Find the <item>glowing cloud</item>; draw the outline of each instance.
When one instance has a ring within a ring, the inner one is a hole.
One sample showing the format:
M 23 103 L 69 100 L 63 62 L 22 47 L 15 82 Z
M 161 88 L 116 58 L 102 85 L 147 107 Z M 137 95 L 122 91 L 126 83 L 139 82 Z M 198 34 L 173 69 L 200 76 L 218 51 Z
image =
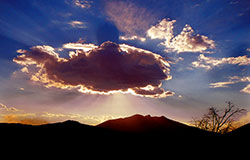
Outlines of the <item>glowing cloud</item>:
M 130 93 L 134 95 L 148 97 L 159 98 L 171 96 L 175 93 L 169 91 L 165 91 L 161 86 L 162 81 L 171 79 L 169 72 L 169 62 L 159 55 L 146 50 L 123 44 L 118 44 L 111 42 L 105 42 L 99 46 L 96 46 L 92 44 L 77 44 L 69 43 L 62 46 L 65 48 L 78 50 L 69 52 L 71 58 L 60 58 L 53 48 L 49 46 L 33 46 L 30 51 L 24 50 L 18 50 L 17 52 L 23 54 L 13 59 L 13 61 L 28 68 L 31 80 L 43 83 L 47 88 L 54 87 L 64 89 L 78 89 L 78 92 L 94 94 L 110 94 L 119 92 L 122 93 Z
M 122 40 L 126 41 L 131 40 L 139 40 L 143 42 L 146 41 L 146 38 L 138 36 L 134 36 L 136 35 L 132 36 L 119 36 L 119 39 Z
M 194 30 L 192 29 L 190 25 L 186 25 L 183 29 L 182 32 L 171 40 L 170 47 L 171 48 L 178 53 L 185 52 L 203 52 L 207 50 L 207 49 L 211 49 L 215 48 L 215 46 L 214 41 L 209 39 L 206 36 L 198 34 L 194 34 Z
M 246 114 L 241 117 L 238 121 L 234 122 L 234 124 L 236 127 L 240 127 L 249 123 L 250 123 L 250 112 L 247 112 Z
M 166 19 L 163 19 L 160 23 L 155 25 L 156 26 L 153 26 L 149 29 L 147 31 L 147 36 L 151 38 L 152 39 L 163 39 L 165 40 L 164 44 L 168 46 L 170 46 L 170 42 L 173 37 L 174 37 L 173 30 L 174 26 L 172 25 L 177 21 L 175 20 L 170 21 Z
M 240 65 L 250 65 L 250 58 L 247 57 L 247 55 L 236 57 L 219 58 L 207 57 L 203 54 L 200 54 L 197 61 L 192 62 L 192 66 L 198 68 L 203 68 L 207 70 L 209 70 L 215 67 L 220 66 L 224 64 L 229 64 L 242 66 Z
M 28 68 L 27 67 L 23 67 L 21 70 L 21 72 L 25 73 L 29 73 Z
M 96 48 L 97 48 L 99 47 L 93 44 L 89 44 L 75 43 L 67 43 L 63 45 L 63 48 L 67 49 L 82 50 L 85 52 L 87 52 Z
M 18 114 L 7 114 L 2 116 L 3 122 L 6 123 L 17 123 L 33 125 L 39 125 L 48 123 L 49 122 L 45 120 L 35 116 L 37 115 L 33 113 L 20 113 Z
M 33 113 L 29 113 L 23 112 L 25 113 L 11 113 L 0 115 L 0 122 L 3 123 L 18 123 L 32 125 L 38 125 L 47 124 L 51 122 L 60 122 L 68 120 L 74 120 L 82 123 L 86 123 L 92 125 L 100 124 L 101 123 L 105 121 L 113 118 L 117 118 L 110 115 L 90 116 L 83 115 L 77 114 L 69 114 L 59 113 L 43 112 Z
M 216 47 L 213 40 L 207 39 L 209 38 L 203 35 L 195 34 L 194 35 L 194 31 L 190 25 L 186 24 L 181 33 L 176 36 L 174 36 L 173 32 L 175 20 L 169 21 L 171 20 L 163 19 L 160 23 L 153 26 L 147 31 L 147 36 L 151 38 L 152 39 L 161 39 L 165 41 L 160 43 L 162 45 L 166 47 L 165 51 L 168 52 L 170 51 L 179 53 L 186 52 L 204 52 L 208 49 L 212 49 Z
M 37 125 L 46 124 L 50 122 L 60 122 L 68 120 L 75 120 L 80 122 L 89 124 L 94 125 L 98 124 L 112 118 L 117 118 L 110 115 L 106 115 L 90 116 L 72 113 L 63 113 L 43 112 L 28 112 L 24 110 L 20 110 L 15 107 L 9 107 L 1 103 L 0 104 L 0 123 L 17 123 L 33 125 Z
M 250 94 L 250 84 L 249 84 L 240 91 L 242 92 Z

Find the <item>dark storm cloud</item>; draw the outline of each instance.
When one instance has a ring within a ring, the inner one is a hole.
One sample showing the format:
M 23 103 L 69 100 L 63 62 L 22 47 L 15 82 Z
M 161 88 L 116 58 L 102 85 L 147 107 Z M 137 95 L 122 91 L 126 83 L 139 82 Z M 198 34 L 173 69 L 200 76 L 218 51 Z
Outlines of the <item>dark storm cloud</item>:
M 70 58 L 60 58 L 53 48 L 49 46 L 38 46 L 32 47 L 30 51 L 24 50 L 18 50 L 18 52 L 23 54 L 12 60 L 21 65 L 28 67 L 29 75 L 31 76 L 31 80 L 41 82 L 47 87 L 55 87 L 65 89 L 69 89 L 78 88 L 79 91 L 84 93 L 99 94 L 109 94 L 117 92 L 128 93 L 148 97 L 156 97 L 156 98 L 169 96 L 174 94 L 172 92 L 166 91 L 161 87 L 161 81 L 171 79 L 169 72 L 169 63 L 162 57 L 152 52 L 134 47 L 124 44 L 117 44 L 109 41 L 97 46 L 90 44 L 83 44 L 73 43 L 65 44 L 64 47 L 73 49 L 76 48 L 77 50 L 69 52 Z

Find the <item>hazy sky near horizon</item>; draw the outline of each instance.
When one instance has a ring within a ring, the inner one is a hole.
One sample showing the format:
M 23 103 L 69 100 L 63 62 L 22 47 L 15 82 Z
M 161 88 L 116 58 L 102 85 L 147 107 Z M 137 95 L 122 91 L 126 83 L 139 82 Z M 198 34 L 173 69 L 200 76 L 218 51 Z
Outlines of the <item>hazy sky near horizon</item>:
M 213 106 L 220 108 L 226 107 L 225 101 L 232 101 L 236 106 L 250 110 L 250 6 L 250 1 L 246 0 L 195 0 L 98 0 L 0 0 L 0 122 L 17 122 L 33 124 L 61 121 L 69 119 L 77 120 L 83 123 L 96 124 L 108 119 L 136 114 L 163 116 L 179 121 L 186 122 L 192 118 L 202 115 L 208 107 Z M 248 121 L 249 113 L 244 120 Z

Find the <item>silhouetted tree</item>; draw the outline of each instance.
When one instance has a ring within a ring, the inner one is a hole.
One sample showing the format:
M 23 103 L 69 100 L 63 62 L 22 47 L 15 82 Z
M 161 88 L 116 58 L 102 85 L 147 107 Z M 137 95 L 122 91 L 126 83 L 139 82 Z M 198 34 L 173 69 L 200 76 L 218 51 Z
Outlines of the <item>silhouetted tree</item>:
M 211 107 L 208 109 L 208 113 L 204 114 L 200 119 L 193 118 L 192 122 L 196 127 L 209 131 L 219 133 L 226 133 L 234 129 L 233 124 L 233 123 L 235 120 L 237 118 L 247 111 L 244 109 L 236 108 L 234 104 L 233 103 L 229 101 L 230 102 L 226 102 L 227 106 L 224 110 L 220 110 L 214 107 Z

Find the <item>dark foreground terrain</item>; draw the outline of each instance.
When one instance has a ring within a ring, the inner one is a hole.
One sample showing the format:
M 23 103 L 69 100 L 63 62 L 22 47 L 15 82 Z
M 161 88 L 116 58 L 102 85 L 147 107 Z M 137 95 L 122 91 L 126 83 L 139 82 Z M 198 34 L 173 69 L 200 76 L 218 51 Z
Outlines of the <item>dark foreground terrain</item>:
M 91 144 L 100 145 L 103 147 L 109 145 L 115 146 L 128 145 L 135 147 L 155 147 L 160 144 L 163 145 L 168 145 L 172 144 L 179 146 L 208 145 L 215 143 L 213 142 L 219 143 L 220 140 L 231 140 L 237 137 L 243 138 L 244 137 L 248 137 L 250 132 L 250 125 L 244 126 L 230 133 L 223 135 L 212 133 L 171 120 L 164 117 L 156 117 L 137 115 L 135 115 L 130 117 L 112 120 L 109 120 L 96 126 L 91 126 L 79 123 L 79 122 L 69 120 L 64 122 L 36 126 L 19 124 L 10 124 L 4 123 L 0 124 L 0 135 L 2 139 L 12 142 L 35 144 L 57 145 L 74 144 L 84 145 L 85 146 Z

